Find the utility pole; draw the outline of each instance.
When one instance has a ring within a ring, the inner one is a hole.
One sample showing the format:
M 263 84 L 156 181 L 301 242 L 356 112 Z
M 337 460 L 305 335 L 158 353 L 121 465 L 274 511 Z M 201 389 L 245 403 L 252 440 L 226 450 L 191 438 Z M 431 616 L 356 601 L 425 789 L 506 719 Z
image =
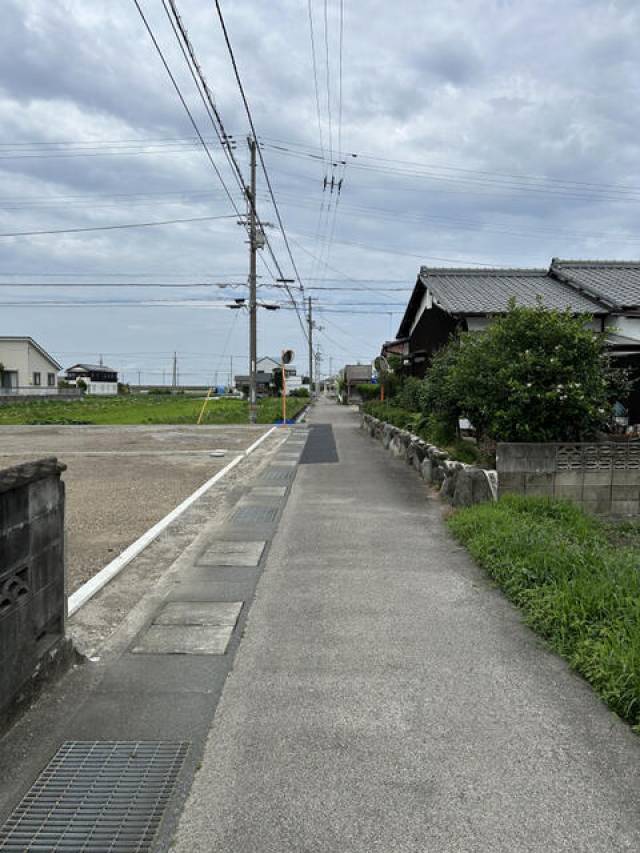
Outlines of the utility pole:
M 310 296 L 308 299 L 308 357 L 309 365 L 308 365 L 310 389 L 310 396 L 314 396 L 313 375 L 313 330 L 312 307 L 312 299 Z
M 139 370 L 137 371 L 138 375 L 138 386 L 142 385 L 141 384 L 141 371 Z
M 172 376 L 172 386 L 175 391 L 177 384 L 177 355 L 175 350 L 173 355 Z
M 231 355 L 230 358 L 230 364 L 229 385 L 230 390 L 233 386 L 233 355 Z
M 250 164 L 251 184 L 246 189 L 248 203 L 250 259 L 249 276 L 249 297 L 250 355 L 249 374 L 250 378 L 249 395 L 249 423 L 255 423 L 257 418 L 257 290 L 256 258 L 257 254 L 256 192 L 256 140 L 252 137 L 248 137 L 248 142 L 250 154 Z

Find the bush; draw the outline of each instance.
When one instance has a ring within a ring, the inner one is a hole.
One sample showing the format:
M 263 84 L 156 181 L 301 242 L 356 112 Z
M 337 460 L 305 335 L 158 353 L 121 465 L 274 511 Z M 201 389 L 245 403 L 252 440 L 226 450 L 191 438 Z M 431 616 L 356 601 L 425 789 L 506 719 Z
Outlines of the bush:
M 158 395 L 162 396 L 167 395 L 171 395 L 173 389 L 166 387 L 160 387 L 158 388 L 153 388 L 149 389 L 148 394 L 151 395 Z
M 527 623 L 592 684 L 598 693 L 616 713 L 636 726 L 640 723 L 640 574 L 637 569 L 639 550 L 610 545 L 605 526 L 570 503 L 547 499 L 509 496 L 494 504 L 481 504 L 458 512 L 449 519 L 450 528 L 481 566 L 495 579 L 511 600 L 523 609 Z
M 381 392 L 381 388 L 379 384 L 363 383 L 356 386 L 356 389 L 362 398 L 363 401 L 379 399 Z
M 290 392 L 289 396 L 296 398 L 309 398 L 310 394 L 308 388 L 300 387 Z
M 411 376 L 403 379 L 396 393 L 396 401 L 399 406 L 410 411 L 419 412 L 424 412 L 425 402 L 425 381 Z
M 574 441 L 592 437 L 598 430 L 606 427 L 610 416 L 610 399 L 627 393 L 625 372 L 612 370 L 605 355 L 604 338 L 587 327 L 584 317 L 574 317 L 570 313 L 545 309 L 541 304 L 534 308 L 517 307 L 512 303 L 506 315 L 493 321 L 484 333 L 463 333 L 434 358 L 424 396 L 426 408 L 435 415 L 443 426 L 453 429 L 459 415 L 468 417 L 480 435 L 499 441 Z

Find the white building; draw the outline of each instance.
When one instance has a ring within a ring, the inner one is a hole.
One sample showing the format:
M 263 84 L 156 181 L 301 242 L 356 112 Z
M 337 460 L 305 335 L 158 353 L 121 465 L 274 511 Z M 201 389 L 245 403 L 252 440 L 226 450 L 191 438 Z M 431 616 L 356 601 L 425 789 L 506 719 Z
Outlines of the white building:
M 71 384 L 77 387 L 79 382 L 84 383 L 87 394 L 94 395 L 118 395 L 118 375 L 115 369 L 103 365 L 81 364 L 76 364 L 65 371 L 65 380 Z
M 0 336 L 0 364 L 2 368 L 0 375 L 0 385 L 3 393 L 45 395 L 57 392 L 57 375 L 62 366 L 29 336 Z

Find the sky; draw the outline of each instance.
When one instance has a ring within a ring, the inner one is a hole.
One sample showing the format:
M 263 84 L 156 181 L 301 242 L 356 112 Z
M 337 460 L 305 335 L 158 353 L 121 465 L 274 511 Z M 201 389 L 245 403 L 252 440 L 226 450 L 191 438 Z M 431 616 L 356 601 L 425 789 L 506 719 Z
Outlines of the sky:
M 258 311 L 258 355 L 294 348 L 299 372 L 306 373 L 303 300 L 311 298 L 321 375 L 348 363 L 371 360 L 396 331 L 420 266 L 548 266 L 551 257 L 627 259 L 639 258 L 640 182 L 640 12 L 636 3 L 581 0 L 402 0 L 391 4 L 377 0 L 219 0 L 278 210 L 274 210 L 263 171 L 258 169 L 257 209 L 283 277 L 294 280 L 287 295 L 267 248 L 259 251 L 259 301 L 281 308 Z M 242 218 L 247 206 L 201 100 L 161 0 L 138 1 L 209 151 L 202 146 L 133 0 L 4 0 L 0 65 L 0 335 L 31 335 L 65 366 L 101 357 L 131 382 L 169 382 L 174 351 L 184 384 L 227 383 L 230 373 L 247 372 L 248 315 L 226 306 L 247 295 L 248 245 Z M 174 0 L 246 183 L 249 179 L 247 136 L 250 130 L 214 0 Z M 112 227 L 168 220 L 198 220 L 127 228 Z

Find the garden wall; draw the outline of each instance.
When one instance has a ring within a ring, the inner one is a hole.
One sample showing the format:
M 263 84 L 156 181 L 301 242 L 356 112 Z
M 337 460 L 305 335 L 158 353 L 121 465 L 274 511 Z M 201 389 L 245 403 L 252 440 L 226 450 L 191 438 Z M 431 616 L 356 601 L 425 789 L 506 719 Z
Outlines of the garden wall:
M 440 494 L 454 506 L 468 506 L 478 502 L 497 500 L 497 489 L 496 472 L 487 470 L 451 459 L 449 454 L 408 431 L 398 428 L 367 414 L 361 413 L 361 425 L 371 436 L 380 440 L 385 448 L 397 457 L 402 458 L 418 472 L 427 483 L 440 487 Z
M 625 440 L 620 442 L 574 443 L 498 443 L 497 448 L 497 468 L 500 495 L 510 493 L 566 498 L 578 503 L 586 510 L 598 515 L 625 516 L 640 516 L 640 440 Z
M 53 457 L 0 470 L 0 730 L 4 727 L 17 708 L 31 698 L 45 678 L 64 667 L 70 660 L 73 653 L 70 642 L 65 639 L 66 600 L 64 562 L 64 486 L 59 477 L 66 466 L 59 464 Z

